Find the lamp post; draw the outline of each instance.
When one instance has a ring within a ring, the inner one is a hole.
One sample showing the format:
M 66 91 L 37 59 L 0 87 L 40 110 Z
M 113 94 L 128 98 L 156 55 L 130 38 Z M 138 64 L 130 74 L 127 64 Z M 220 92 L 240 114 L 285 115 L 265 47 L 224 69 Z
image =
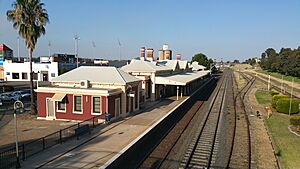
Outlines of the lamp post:
M 292 100 L 293 92 L 293 91 L 294 77 L 292 80 L 292 87 L 291 91 L 290 100 L 289 113 L 289 117 L 291 113 Z
M 74 36 L 75 44 L 75 51 L 76 55 L 75 53 L 76 57 L 77 61 L 76 60 L 77 64 L 77 69 L 78 67 L 78 63 L 79 65 L 78 60 L 79 62 L 78 55 L 78 40 L 80 40 L 79 36 L 77 34 Z
M 16 155 L 16 162 L 17 160 L 16 168 L 20 168 L 21 167 L 20 164 L 19 152 L 18 145 L 18 138 L 17 123 L 17 116 L 16 118 L 17 109 L 20 113 L 24 112 L 24 104 L 20 101 L 15 101 L 14 104 L 14 117 L 15 133 L 15 139 Z
M 18 59 L 19 63 L 21 61 L 20 58 L 20 38 L 18 35 L 17 40 L 17 47 Z

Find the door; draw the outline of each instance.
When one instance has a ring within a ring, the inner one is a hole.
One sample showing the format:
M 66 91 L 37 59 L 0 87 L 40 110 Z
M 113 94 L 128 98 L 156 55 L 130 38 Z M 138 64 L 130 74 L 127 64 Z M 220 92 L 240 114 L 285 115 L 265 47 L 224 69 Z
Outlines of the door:
M 54 111 L 54 102 L 50 100 L 52 99 L 50 98 L 46 98 L 46 119 L 54 119 L 55 118 L 54 114 L 55 116 Z
M 48 81 L 48 74 L 44 73 L 43 76 L 43 81 Z
M 115 115 L 117 118 L 120 114 L 120 98 L 116 98 L 115 101 Z

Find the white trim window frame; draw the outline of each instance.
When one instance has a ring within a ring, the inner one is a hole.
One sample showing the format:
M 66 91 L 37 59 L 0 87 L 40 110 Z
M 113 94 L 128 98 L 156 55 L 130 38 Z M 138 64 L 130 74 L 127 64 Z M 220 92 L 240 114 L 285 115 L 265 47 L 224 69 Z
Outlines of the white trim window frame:
M 73 95 L 73 113 L 76 114 L 83 114 L 83 96 L 81 95 Z M 76 111 L 75 109 L 76 105 L 75 101 L 75 97 L 80 97 L 81 99 L 81 111 Z
M 65 96 L 61 102 L 57 101 L 56 104 L 56 112 L 66 113 L 66 97 L 68 96 Z M 59 104 L 61 104 L 59 103 L 64 104 L 64 110 L 60 110 L 59 108 Z
M 102 97 L 100 96 L 92 96 L 91 99 L 91 115 L 102 115 Z M 99 102 L 99 110 L 100 108 L 99 112 L 95 112 L 94 107 L 95 107 L 94 104 L 94 98 L 99 98 L 100 99 Z

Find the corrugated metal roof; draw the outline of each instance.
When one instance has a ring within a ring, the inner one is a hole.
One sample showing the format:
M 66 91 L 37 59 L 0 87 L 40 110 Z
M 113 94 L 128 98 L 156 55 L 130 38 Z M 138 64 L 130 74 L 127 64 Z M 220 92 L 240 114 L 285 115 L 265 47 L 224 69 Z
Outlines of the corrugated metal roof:
M 183 86 L 189 83 L 206 75 L 210 72 L 208 71 L 199 71 L 197 72 L 187 72 L 174 75 L 168 76 L 156 76 L 155 79 L 155 83 L 158 84 L 175 85 L 181 85 Z
M 178 60 L 158 60 L 157 63 L 159 65 L 163 65 L 168 67 L 172 69 L 173 71 L 176 70 L 177 66 L 179 68 Z
M 126 73 L 121 70 L 114 67 L 98 66 L 82 66 L 80 67 L 72 70 L 57 77 L 52 79 L 51 82 L 79 82 L 82 80 L 88 80 L 92 83 L 107 84 L 120 84 L 124 85 L 127 83 L 131 82 L 140 81 L 140 79 L 134 77 Z
M 187 69 L 188 67 L 188 61 L 183 61 L 179 60 L 178 62 L 180 67 L 180 69 Z
M 206 69 L 206 67 L 202 65 L 199 65 L 199 63 L 195 61 L 191 63 L 193 64 L 189 65 L 191 66 L 193 70 L 197 70 Z
M 146 60 L 135 60 L 135 59 L 131 61 L 130 64 L 124 66 L 120 69 L 126 72 L 154 72 L 166 70 L 173 70 L 167 66 L 163 65 L 160 65 L 155 62 L 151 62 Z

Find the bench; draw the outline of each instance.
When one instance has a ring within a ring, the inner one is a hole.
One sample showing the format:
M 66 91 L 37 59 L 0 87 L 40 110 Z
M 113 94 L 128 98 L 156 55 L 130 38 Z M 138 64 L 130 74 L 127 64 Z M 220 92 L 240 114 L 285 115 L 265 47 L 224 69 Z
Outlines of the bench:
M 88 124 L 84 124 L 86 125 L 83 125 L 75 129 L 75 134 L 77 138 L 78 141 L 79 137 L 79 136 L 84 134 L 87 133 L 91 134 L 90 126 Z

